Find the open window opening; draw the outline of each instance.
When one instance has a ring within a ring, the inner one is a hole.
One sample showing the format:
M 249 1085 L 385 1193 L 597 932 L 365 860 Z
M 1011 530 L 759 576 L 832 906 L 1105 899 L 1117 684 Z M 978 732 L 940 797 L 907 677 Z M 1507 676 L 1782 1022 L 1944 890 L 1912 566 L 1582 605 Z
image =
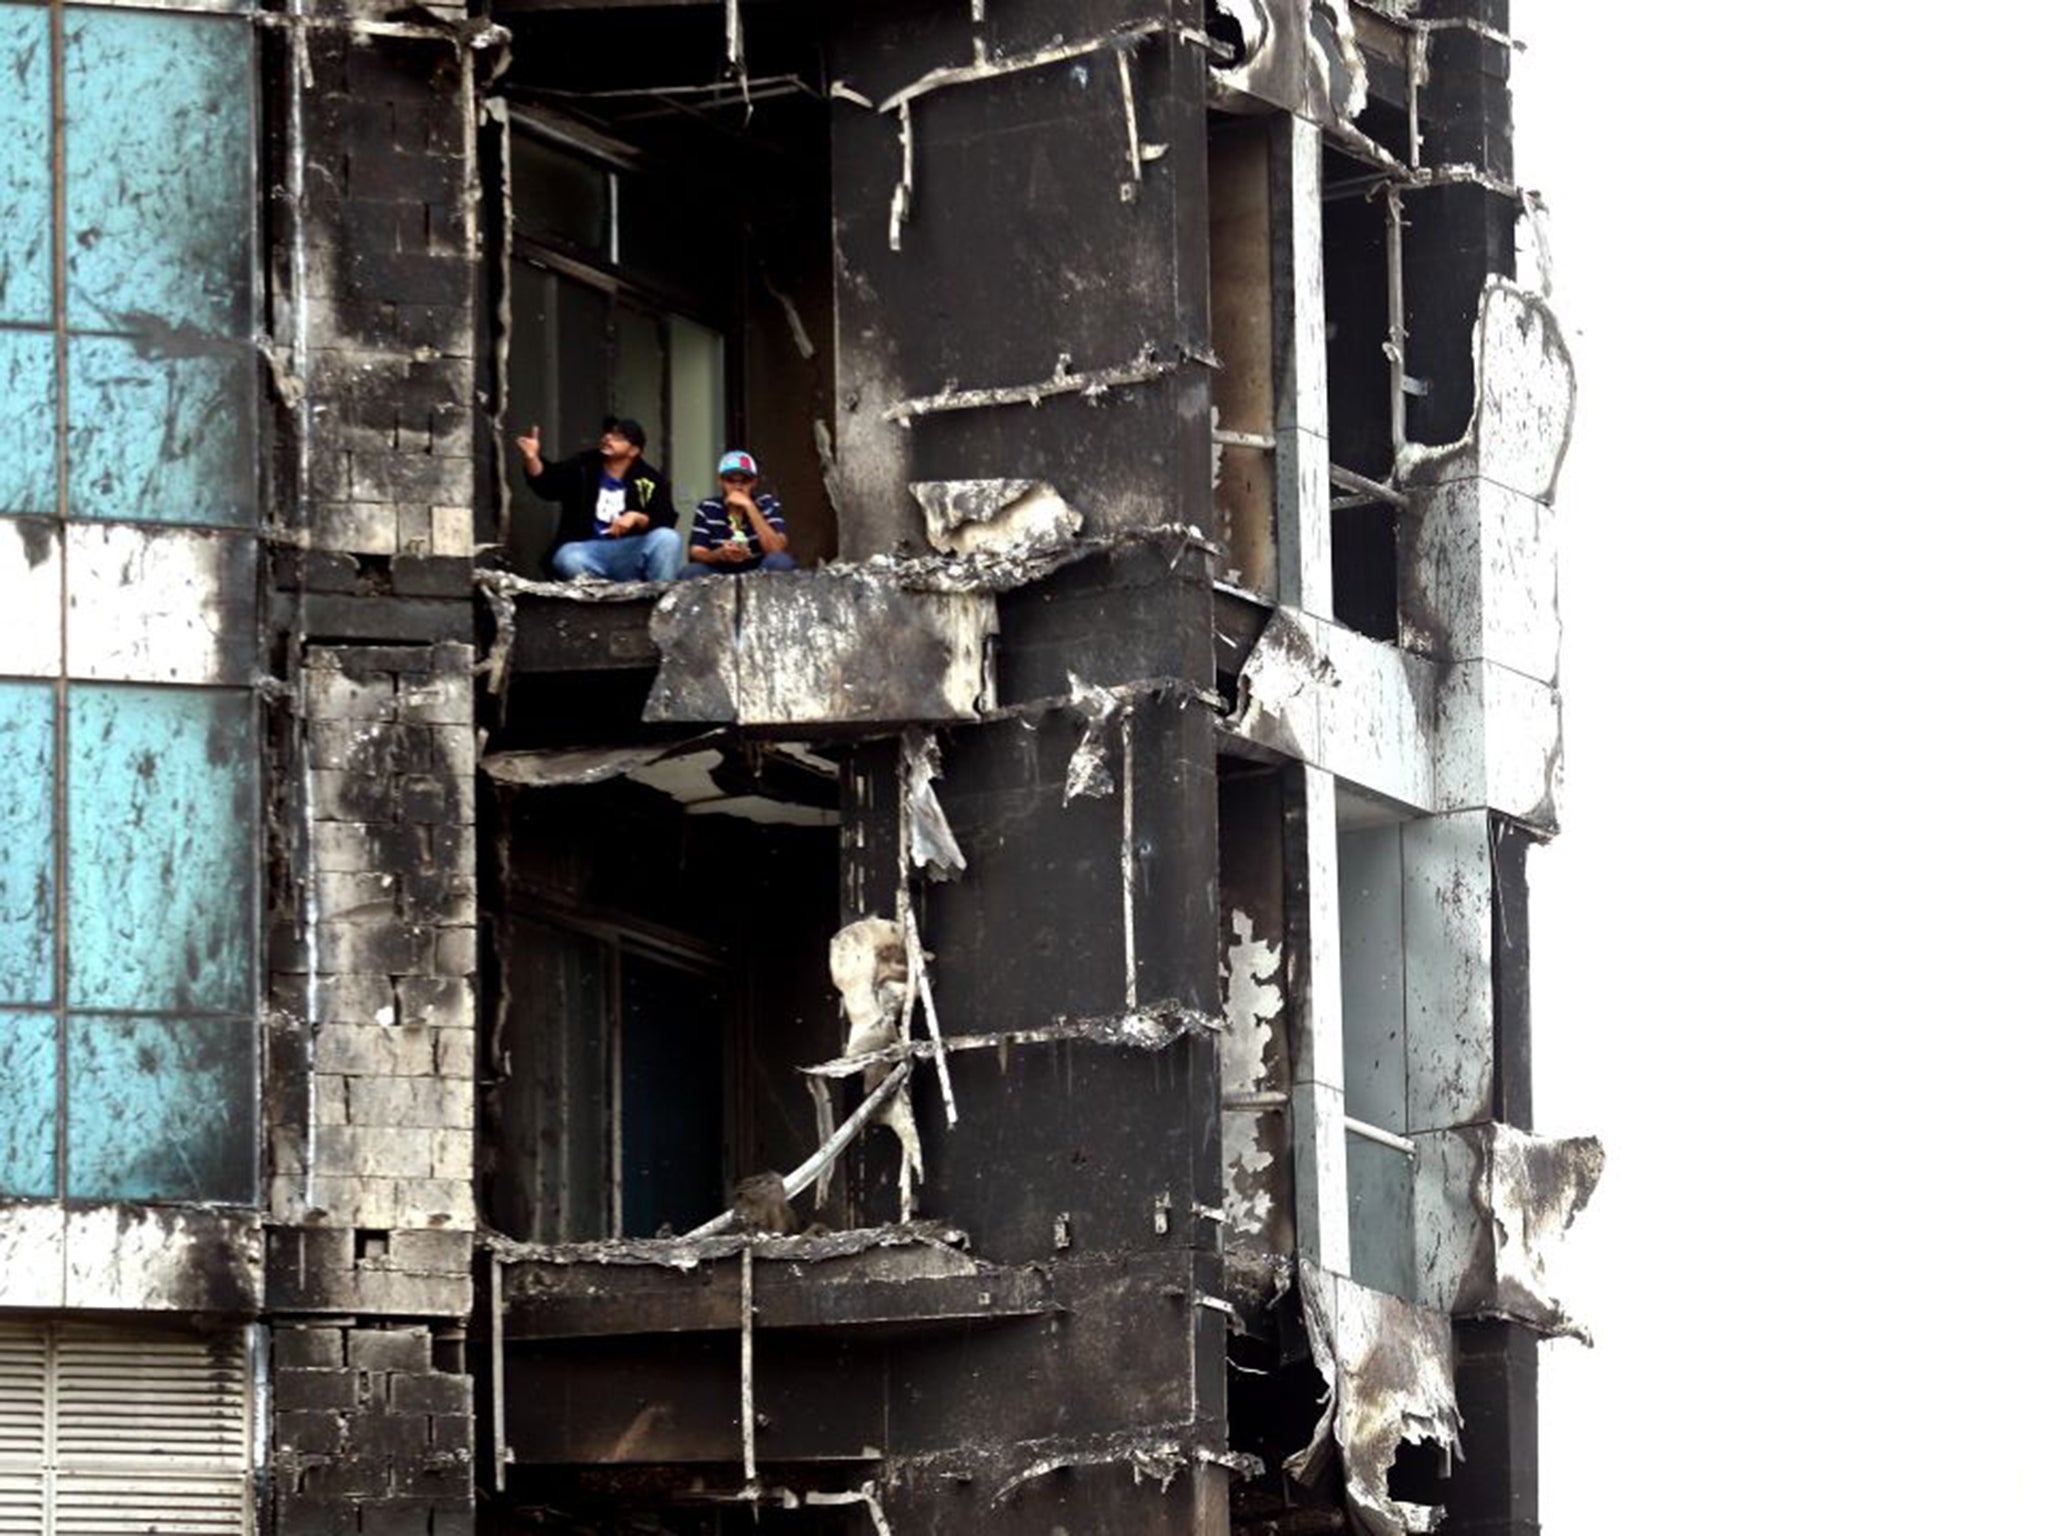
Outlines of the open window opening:
M 516 0 L 493 8 L 514 33 L 513 62 L 501 85 L 510 113 L 506 169 L 503 412 L 507 437 L 537 426 L 549 461 L 592 446 L 606 417 L 631 417 L 647 430 L 646 459 L 669 477 L 683 526 L 695 501 L 715 492 L 718 456 L 744 446 L 762 466 L 762 488 L 780 498 L 797 562 L 808 567 L 835 552 L 836 531 L 821 466 L 816 424 L 830 425 L 833 334 L 828 123 L 820 52 L 804 7 L 748 6 L 736 59 L 724 6 L 592 11 L 542 0 Z M 543 577 L 557 509 L 528 489 L 515 452 L 509 459 L 510 498 L 502 541 L 512 570 Z
M 621 755 L 618 775 L 596 784 L 501 784 L 491 804 L 498 855 L 489 900 L 494 1034 L 482 1071 L 484 1204 L 494 1225 L 514 1238 L 548 1243 L 683 1235 L 727 1207 L 733 1186 L 754 1172 L 793 1167 L 816 1146 L 815 1107 L 791 1065 L 834 1056 L 838 1026 L 825 956 L 837 919 L 837 767 L 804 749 L 732 742 Z
M 1400 195 L 1376 169 L 1345 155 L 1328 151 L 1323 166 L 1323 253 L 1332 491 L 1330 553 L 1334 617 L 1371 638 L 1393 641 L 1398 635 L 1397 507 L 1380 490 L 1391 484 L 1407 393 L 1422 386 L 1407 378 L 1403 365 L 1402 285 L 1399 280 L 1398 220 L 1402 217 Z

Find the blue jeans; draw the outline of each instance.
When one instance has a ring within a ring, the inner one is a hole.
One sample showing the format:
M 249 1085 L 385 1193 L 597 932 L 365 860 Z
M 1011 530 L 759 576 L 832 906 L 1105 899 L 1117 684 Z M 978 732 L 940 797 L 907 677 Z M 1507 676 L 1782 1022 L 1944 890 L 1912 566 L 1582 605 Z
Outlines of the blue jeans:
M 797 570 L 796 560 L 786 552 L 768 554 L 746 562 L 710 564 L 691 560 L 683 565 L 678 579 L 689 579 L 702 576 L 725 574 L 741 574 L 755 570 L 780 572 Z
M 679 579 L 687 550 L 680 532 L 665 526 L 643 533 L 565 543 L 554 552 L 551 562 L 555 575 L 566 580 L 582 574 L 614 581 L 639 580 L 669 582 Z

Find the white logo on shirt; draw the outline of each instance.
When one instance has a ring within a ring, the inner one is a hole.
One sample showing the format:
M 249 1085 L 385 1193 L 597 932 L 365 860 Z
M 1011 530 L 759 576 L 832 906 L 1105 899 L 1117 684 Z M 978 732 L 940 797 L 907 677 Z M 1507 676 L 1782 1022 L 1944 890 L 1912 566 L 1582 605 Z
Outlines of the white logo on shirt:
M 615 518 L 626 510 L 626 488 L 622 485 L 616 488 L 600 487 L 596 507 L 596 520 L 600 526 L 609 526 Z

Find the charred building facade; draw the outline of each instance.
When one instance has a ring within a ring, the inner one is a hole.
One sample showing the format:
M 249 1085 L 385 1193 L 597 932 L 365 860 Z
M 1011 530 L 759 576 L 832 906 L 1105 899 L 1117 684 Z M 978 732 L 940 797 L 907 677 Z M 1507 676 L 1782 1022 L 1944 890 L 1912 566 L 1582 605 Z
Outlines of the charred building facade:
M 475 1 L 0 0 L 0 229 L 0 848 L 0 1532 L 1104 1532 L 1535 1532 L 1537 1341 L 1576 1330 L 1544 1283 L 1543 1256 L 1598 1180 L 1598 1144 L 1537 1134 L 1531 1096 L 1526 860 L 1559 825 L 1555 491 L 1574 387 L 1510 156 L 1508 0 Z M 798 569 L 659 584 L 557 580 L 514 435 L 570 452 L 609 414 L 635 417 L 686 508 L 743 443 L 780 496 Z

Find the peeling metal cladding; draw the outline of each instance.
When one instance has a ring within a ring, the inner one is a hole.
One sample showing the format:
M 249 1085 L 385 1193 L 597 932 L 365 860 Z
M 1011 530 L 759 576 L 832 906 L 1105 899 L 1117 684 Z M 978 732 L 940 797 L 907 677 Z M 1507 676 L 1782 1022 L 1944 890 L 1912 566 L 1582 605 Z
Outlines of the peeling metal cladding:
M 1349 0 L 1309 0 L 1305 116 L 1330 126 L 1348 125 L 1367 108 L 1369 94 L 1365 62 L 1360 52 Z
M 201 1207 L 0 1202 L 0 1307 L 237 1313 L 255 1311 L 262 1293 L 263 1242 L 260 1218 L 253 1212 Z
M 1434 670 L 1426 661 L 1295 609 L 1278 608 L 1240 671 L 1238 712 L 1225 724 L 1229 732 L 1330 772 L 1378 796 L 1423 812 L 1437 805 L 1434 756 L 1438 708 Z
M 1417 1135 L 1416 1232 L 1419 1299 L 1426 1305 L 1459 1317 L 1509 1318 L 1550 1334 L 1589 1338 L 1549 1289 L 1546 1258 L 1590 1199 L 1604 1170 L 1605 1152 L 1595 1137 L 1544 1138 L 1499 1123 Z
M 1486 283 L 1474 327 L 1473 354 L 1477 390 L 1472 416 L 1462 437 L 1441 446 L 1410 444 L 1401 451 L 1396 468 L 1399 482 L 1416 487 L 1475 475 L 1544 502 L 1551 502 L 1571 437 L 1576 399 L 1575 368 L 1559 320 L 1544 298 L 1501 277 Z
M 1276 1024 L 1285 1010 L 1279 941 L 1257 937 L 1251 915 L 1238 908 L 1229 914 L 1230 931 L 1220 960 L 1224 1031 L 1218 1056 L 1224 1105 L 1222 1125 L 1226 1235 L 1274 1247 L 1287 1234 L 1284 1181 L 1290 1170 L 1286 1115 L 1232 1108 L 1232 1099 L 1286 1091 L 1288 1042 Z
M 1026 479 L 977 479 L 912 483 L 910 489 L 925 514 L 927 538 L 933 548 L 944 554 L 998 553 L 1046 548 L 1070 542 L 1082 531 L 1083 518 L 1049 482 Z
M 985 593 L 909 592 L 880 572 L 854 567 L 830 567 L 806 574 L 758 573 L 680 583 L 657 603 L 649 628 L 663 658 L 642 718 L 650 721 L 697 722 L 733 721 L 745 725 L 808 725 L 852 721 L 890 722 L 976 718 L 985 703 L 985 649 L 996 628 L 995 601 Z M 887 668 L 874 664 L 884 647 L 890 659 Z
M 1443 1511 L 1394 1500 L 1388 1492 L 1388 1473 L 1401 1444 L 1431 1441 L 1455 1452 L 1459 1446 L 1461 1422 L 1454 1393 L 1455 1345 L 1449 1316 L 1366 1288 L 1303 1259 L 1297 1274 L 1311 1353 L 1331 1392 L 1310 1443 L 1286 1461 L 1287 1470 L 1301 1483 L 1314 1483 L 1333 1449 L 1340 1459 L 1345 1503 L 1357 1527 L 1375 1536 L 1397 1536 L 1434 1529 Z
M 1104 798 L 1115 792 L 1117 780 L 1108 762 L 1108 726 L 1128 709 L 1128 701 L 1109 689 L 1083 683 L 1077 675 L 1069 673 L 1069 687 L 1073 710 L 1085 721 L 1082 737 L 1069 758 L 1062 794 L 1063 806 L 1081 798 Z
M 919 727 L 905 733 L 902 751 L 910 837 L 910 860 L 933 880 L 947 881 L 965 870 L 966 861 L 933 785 L 943 775 L 937 738 Z
M 1213 88 L 1223 93 L 1237 92 L 1286 111 L 1298 111 L 1304 99 L 1304 73 L 1306 62 L 1304 7 L 1296 0 L 1223 0 L 1217 7 L 1223 18 L 1235 24 L 1243 45 L 1243 58 L 1237 65 L 1212 69 Z

